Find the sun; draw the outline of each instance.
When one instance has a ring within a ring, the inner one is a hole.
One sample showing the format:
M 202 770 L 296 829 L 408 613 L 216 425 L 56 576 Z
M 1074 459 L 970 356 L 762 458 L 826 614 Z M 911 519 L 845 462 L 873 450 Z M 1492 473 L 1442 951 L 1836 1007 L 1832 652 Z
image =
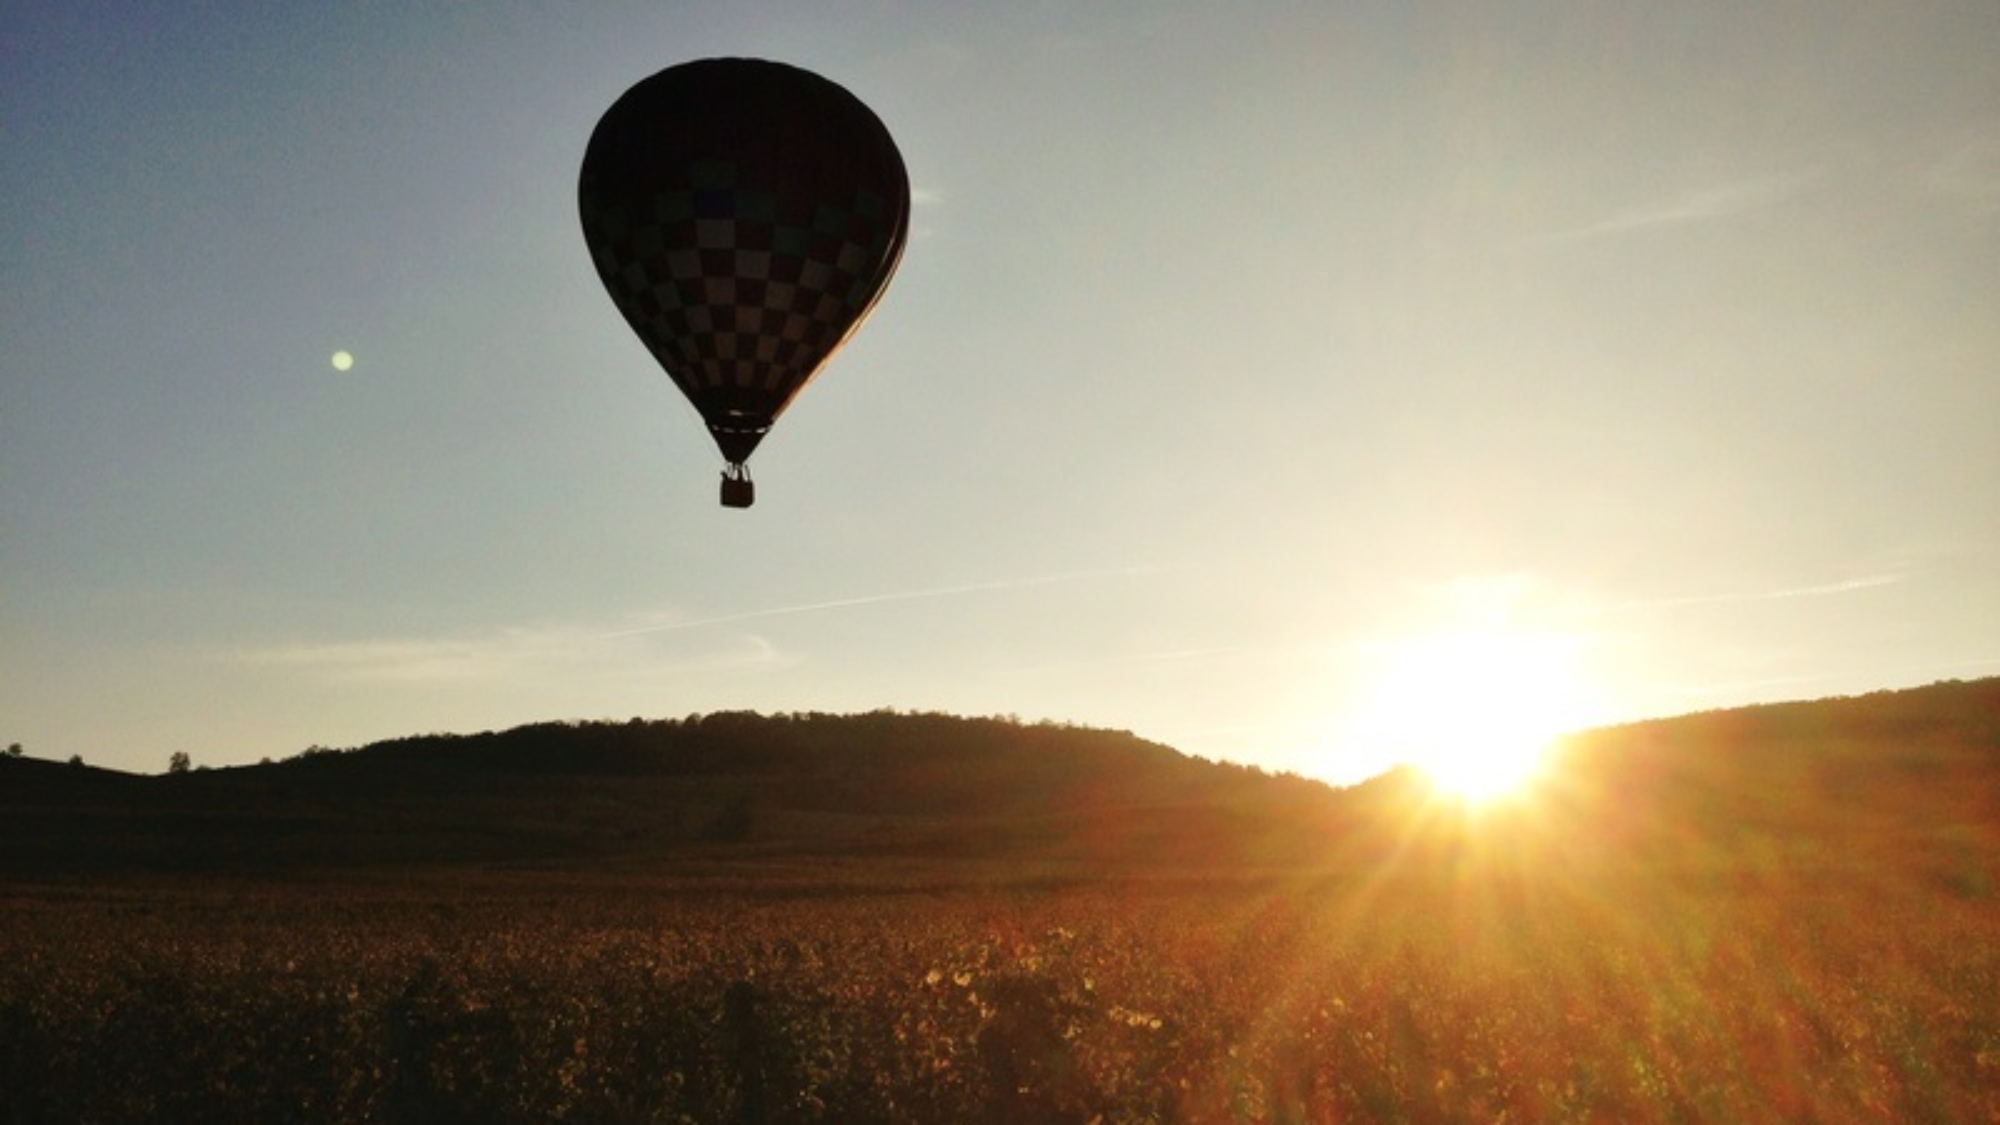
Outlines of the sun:
M 1485 803 L 1520 791 L 1537 777 L 1557 736 L 1584 724 L 1575 639 L 1562 635 L 1497 628 L 1419 635 L 1381 645 L 1376 680 L 1366 704 L 1365 736 L 1386 758 L 1418 768 L 1437 790 L 1470 803 Z

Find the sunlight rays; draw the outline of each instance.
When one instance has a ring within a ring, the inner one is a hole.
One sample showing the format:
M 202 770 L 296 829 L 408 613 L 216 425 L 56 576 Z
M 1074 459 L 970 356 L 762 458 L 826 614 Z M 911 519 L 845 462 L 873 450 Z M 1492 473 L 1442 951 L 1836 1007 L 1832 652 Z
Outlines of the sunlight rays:
M 1476 805 L 1514 792 L 1535 779 L 1555 738 L 1583 722 L 1585 711 L 1577 664 L 1578 639 L 1564 634 L 1540 633 L 1491 626 L 1411 636 L 1382 646 L 1358 731 L 1359 738 L 1394 760 L 1418 768 L 1438 790 Z

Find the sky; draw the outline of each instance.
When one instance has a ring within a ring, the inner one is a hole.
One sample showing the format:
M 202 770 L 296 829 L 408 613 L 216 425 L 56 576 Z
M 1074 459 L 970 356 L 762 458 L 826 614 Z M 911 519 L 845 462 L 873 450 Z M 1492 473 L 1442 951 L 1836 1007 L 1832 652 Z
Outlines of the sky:
M 1472 3 L 1468 0 L 926 4 L 911 2 L 402 5 L 17 0 L 0 9 L 0 734 L 38 756 L 158 773 L 176 750 L 213 767 L 418 733 L 718 711 L 943 711 L 1120 728 L 1198 755 L 1351 782 L 1456 724 L 1576 726 L 2000 674 L 2000 11 L 1990 0 Z M 877 111 L 900 145 L 914 185 L 911 242 L 883 301 L 757 451 L 755 508 L 718 506 L 719 454 L 619 316 L 594 275 L 576 222 L 576 172 L 595 120 L 626 87 L 667 65 L 716 54 L 777 58 L 833 78 Z

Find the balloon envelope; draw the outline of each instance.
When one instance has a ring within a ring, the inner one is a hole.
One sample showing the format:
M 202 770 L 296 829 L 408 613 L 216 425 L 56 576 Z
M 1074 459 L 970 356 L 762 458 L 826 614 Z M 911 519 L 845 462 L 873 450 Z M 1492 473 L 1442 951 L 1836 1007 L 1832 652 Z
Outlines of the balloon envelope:
M 741 467 L 780 414 L 856 328 L 877 301 L 899 261 L 909 222 L 909 186 L 902 159 L 882 121 L 845 89 L 808 71 L 752 59 L 708 59 L 670 67 L 634 85 L 606 111 L 589 140 L 578 183 L 583 234 L 600 277 L 626 321 L 699 412 L 735 475 L 748 484 Z

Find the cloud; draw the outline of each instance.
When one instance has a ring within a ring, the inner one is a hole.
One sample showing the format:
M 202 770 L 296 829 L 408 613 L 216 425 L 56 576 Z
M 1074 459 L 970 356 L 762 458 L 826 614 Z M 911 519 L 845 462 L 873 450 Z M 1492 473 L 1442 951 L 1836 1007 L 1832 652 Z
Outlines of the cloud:
M 1624 609 L 1669 607 L 1692 605 L 1772 601 L 1799 598 L 1832 596 L 1897 584 L 1906 580 L 1907 576 L 1899 573 L 1864 576 L 1826 583 L 1756 590 L 1677 596 L 1628 602 L 1619 607 Z
M 981 593 L 1037 587 L 1107 577 L 1121 577 L 1154 572 L 1164 568 L 1143 566 L 1069 572 L 1010 579 L 871 594 L 669 622 L 630 629 L 604 635 L 609 639 L 679 631 L 747 621 L 893 603 L 953 597 Z
M 1038 575 L 1024 578 L 886 592 L 703 617 L 662 620 L 659 614 L 638 616 L 646 623 L 617 627 L 570 624 L 514 627 L 458 636 L 397 636 L 275 645 L 229 653 L 226 659 L 267 667 L 292 669 L 342 681 L 438 685 L 548 682 L 571 677 L 645 679 L 653 677 L 788 666 L 800 660 L 757 633 L 735 630 L 697 641 L 670 641 L 672 634 L 805 614 L 1018 589 L 1149 572 L 1155 567 L 1129 567 Z
M 1538 241 L 1549 242 L 1578 241 L 1679 225 L 1713 221 L 1773 207 L 1796 195 L 1802 182 L 1800 176 L 1775 174 L 1753 177 L 1659 200 L 1619 212 L 1593 223 L 1543 234 Z
M 1005 676 L 1071 675 L 1076 673 L 1144 664 L 1163 664 L 1197 662 L 1216 662 L 1241 659 L 1285 656 L 1297 651 L 1325 647 L 1320 641 L 1311 643 L 1237 644 L 1211 647 L 1122 652 L 1093 658 L 1044 662 L 998 669 L 995 674 Z
M 2000 653 L 1981 658 L 1947 661 L 1910 663 L 1870 669 L 1862 674 L 1849 670 L 1727 680 L 1681 686 L 1675 694 L 1693 704 L 1697 701 L 1711 701 L 1718 698 L 1739 700 L 1775 688 L 1791 689 L 1810 684 L 1833 685 L 1838 689 L 1854 692 L 1893 690 L 1899 680 L 1908 687 L 1940 677 L 1982 676 L 2000 671 Z
M 482 635 L 451 637 L 392 637 L 330 642 L 307 642 L 262 648 L 232 654 L 235 660 L 257 665 L 294 669 L 336 680 L 439 685 L 552 680 L 565 677 L 618 675 L 630 677 L 768 667 L 789 662 L 768 640 L 752 634 L 739 634 L 698 651 L 665 652 L 634 638 L 637 633 L 609 633 L 566 626 L 505 629 Z

